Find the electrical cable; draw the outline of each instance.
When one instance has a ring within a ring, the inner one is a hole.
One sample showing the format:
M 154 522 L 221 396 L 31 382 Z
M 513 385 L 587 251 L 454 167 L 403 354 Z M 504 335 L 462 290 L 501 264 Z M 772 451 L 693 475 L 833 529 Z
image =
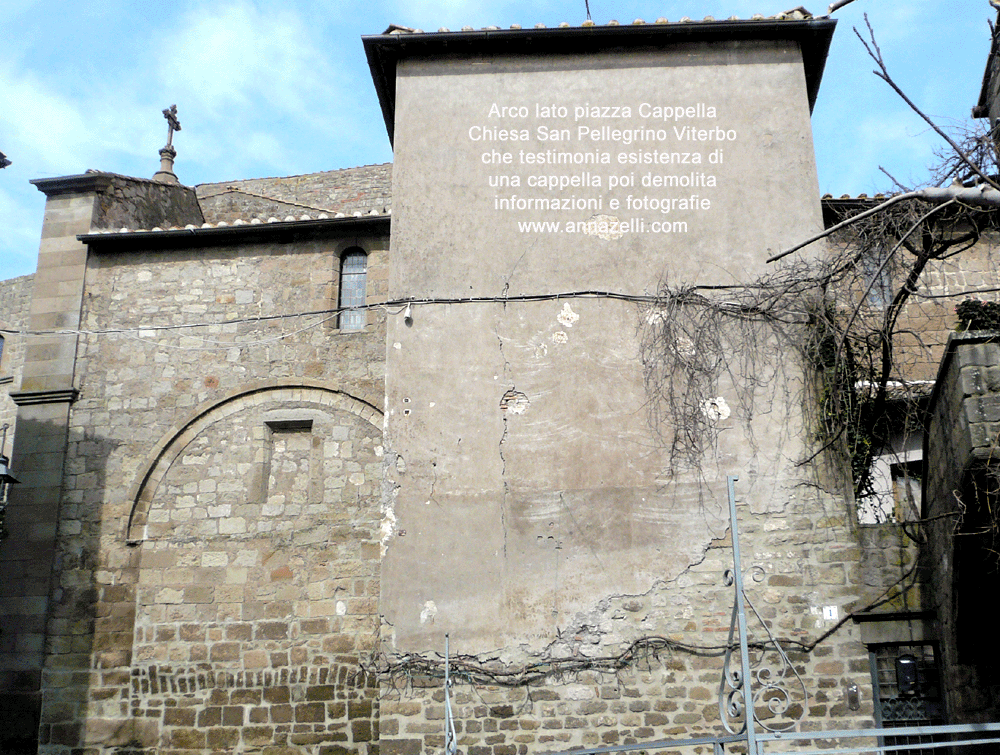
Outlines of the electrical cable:
M 274 321 L 301 317 L 325 315 L 335 316 L 346 311 L 363 311 L 398 307 L 398 311 L 389 313 L 400 314 L 409 305 L 487 304 L 492 303 L 508 304 L 522 302 L 526 303 L 586 298 L 615 300 L 643 304 L 655 304 L 662 300 L 662 296 L 643 294 L 628 294 L 620 292 L 592 290 L 582 290 L 554 293 L 499 296 L 403 298 L 365 305 L 228 319 L 214 322 L 203 322 L 94 329 L 66 329 L 44 330 L 17 329 L 0 327 L 1 334 L 38 337 L 76 335 L 101 335 L 125 333 L 137 331 L 164 331 Z M 744 288 L 739 286 L 705 286 L 691 288 L 706 290 L 723 290 Z

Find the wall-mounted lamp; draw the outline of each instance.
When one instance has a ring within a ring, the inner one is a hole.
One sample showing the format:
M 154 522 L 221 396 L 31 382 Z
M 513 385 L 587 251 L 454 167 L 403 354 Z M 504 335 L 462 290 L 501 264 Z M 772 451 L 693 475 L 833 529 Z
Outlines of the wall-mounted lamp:
M 848 707 L 851 711 L 856 711 L 860 710 L 861 704 L 861 695 L 860 690 L 857 684 L 852 683 L 847 686 L 845 693 L 846 700 Z
M 898 657 L 895 662 L 898 692 L 902 696 L 911 696 L 917 694 L 918 682 L 918 670 L 917 659 L 911 654 L 905 654 Z
M 0 490 L 4 491 L 2 498 L 5 502 L 6 498 L 5 492 L 8 485 L 20 483 L 19 481 L 10 474 L 9 460 L 6 456 L 0 455 L 0 486 L 4 486 Z
M 412 312 L 412 308 L 411 304 L 407 304 L 404 314 L 403 323 L 408 327 L 412 327 L 413 323 Z

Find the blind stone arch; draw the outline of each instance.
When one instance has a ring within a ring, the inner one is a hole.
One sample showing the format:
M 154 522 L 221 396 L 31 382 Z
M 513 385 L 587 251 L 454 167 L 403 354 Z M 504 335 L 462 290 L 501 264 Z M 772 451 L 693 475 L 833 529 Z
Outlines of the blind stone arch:
M 343 391 L 325 386 L 297 383 L 262 386 L 237 392 L 201 408 L 187 420 L 168 431 L 152 451 L 139 476 L 128 492 L 129 510 L 124 536 L 128 545 L 138 545 L 142 540 L 150 506 L 161 483 L 173 464 L 195 438 L 212 425 L 253 407 L 290 405 L 308 403 L 321 407 L 344 410 L 366 421 L 381 432 L 382 426 L 382 413 L 378 408 Z

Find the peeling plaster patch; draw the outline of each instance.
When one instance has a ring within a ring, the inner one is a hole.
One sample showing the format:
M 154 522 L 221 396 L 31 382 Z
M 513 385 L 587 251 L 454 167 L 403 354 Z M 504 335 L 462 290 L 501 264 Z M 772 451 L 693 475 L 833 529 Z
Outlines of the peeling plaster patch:
M 346 615 L 346 603 L 343 601 L 337 601 L 336 606 L 336 613 L 338 616 L 342 616 Z
M 666 320 L 666 309 L 661 306 L 651 308 L 647 315 L 646 320 L 649 325 L 656 325 Z
M 380 553 L 383 558 L 386 554 L 389 541 L 395 532 L 397 520 L 393 508 L 385 508 L 383 512 L 383 517 L 380 524 Z
M 554 343 L 559 344 L 564 344 L 568 342 L 568 335 L 563 331 L 557 331 L 551 335 L 551 339 Z
M 564 327 L 571 328 L 580 319 L 579 315 L 572 311 L 570 304 L 568 302 L 564 303 L 562 311 L 558 314 L 557 319 Z
M 420 614 L 420 624 L 433 623 L 437 613 L 437 608 L 434 601 L 429 600 L 424 603 L 423 609 Z
M 710 421 L 714 422 L 726 419 L 730 416 L 731 412 L 730 408 L 723 397 L 717 397 L 704 400 L 701 405 L 701 411 Z
M 622 238 L 625 232 L 622 229 L 622 225 L 617 217 L 608 215 L 600 214 L 591 217 L 584 226 L 584 233 L 587 235 L 596 236 L 605 240 L 616 240 Z
M 697 351 L 693 340 L 686 336 L 680 335 L 675 341 L 674 347 L 677 354 L 686 357 L 691 357 L 695 355 Z
M 398 473 L 403 474 L 406 472 L 406 465 L 405 461 L 401 455 L 397 455 L 395 462 L 395 466 Z
M 510 388 L 503 396 L 500 401 L 500 410 L 519 415 L 524 414 L 530 404 L 528 397 L 522 392 Z
M 381 444 L 374 447 L 374 452 L 377 458 L 382 458 L 384 454 L 384 448 Z
M 401 348 L 401 343 L 399 342 L 394 342 L 393 344 L 393 348 L 400 350 Z

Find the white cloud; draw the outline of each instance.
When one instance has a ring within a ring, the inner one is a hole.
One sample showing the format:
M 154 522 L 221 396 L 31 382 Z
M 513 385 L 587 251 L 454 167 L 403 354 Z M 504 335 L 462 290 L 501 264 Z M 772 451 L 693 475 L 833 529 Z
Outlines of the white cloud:
M 320 170 L 331 166 L 316 153 L 315 144 L 365 143 L 370 140 L 371 127 L 356 115 L 357 89 L 370 86 L 367 79 L 354 81 L 350 69 L 365 70 L 360 46 L 324 45 L 323 27 L 308 23 L 301 10 L 239 0 L 220 6 L 201 6 L 182 17 L 178 30 L 158 45 L 156 70 L 167 100 L 178 103 L 182 125 L 187 129 L 177 140 L 180 157 L 209 165 L 216 171 L 236 171 L 233 175 Z
M 270 106 L 283 111 L 292 111 L 304 105 L 303 93 L 326 88 L 327 62 L 302 19 L 292 11 L 264 12 L 249 2 L 239 2 L 190 13 L 184 20 L 184 27 L 160 49 L 160 77 L 168 89 L 216 117 L 235 114 L 233 108 L 244 108 L 258 98 L 264 98 Z
M 0 91 L 4 92 L 5 107 L 1 126 L 7 152 L 11 153 L 16 149 L 20 159 L 32 162 L 44 171 L 60 166 L 78 163 L 81 150 L 90 150 L 91 133 L 78 104 L 50 88 L 29 74 L 18 78 L 13 71 L 0 70 Z

